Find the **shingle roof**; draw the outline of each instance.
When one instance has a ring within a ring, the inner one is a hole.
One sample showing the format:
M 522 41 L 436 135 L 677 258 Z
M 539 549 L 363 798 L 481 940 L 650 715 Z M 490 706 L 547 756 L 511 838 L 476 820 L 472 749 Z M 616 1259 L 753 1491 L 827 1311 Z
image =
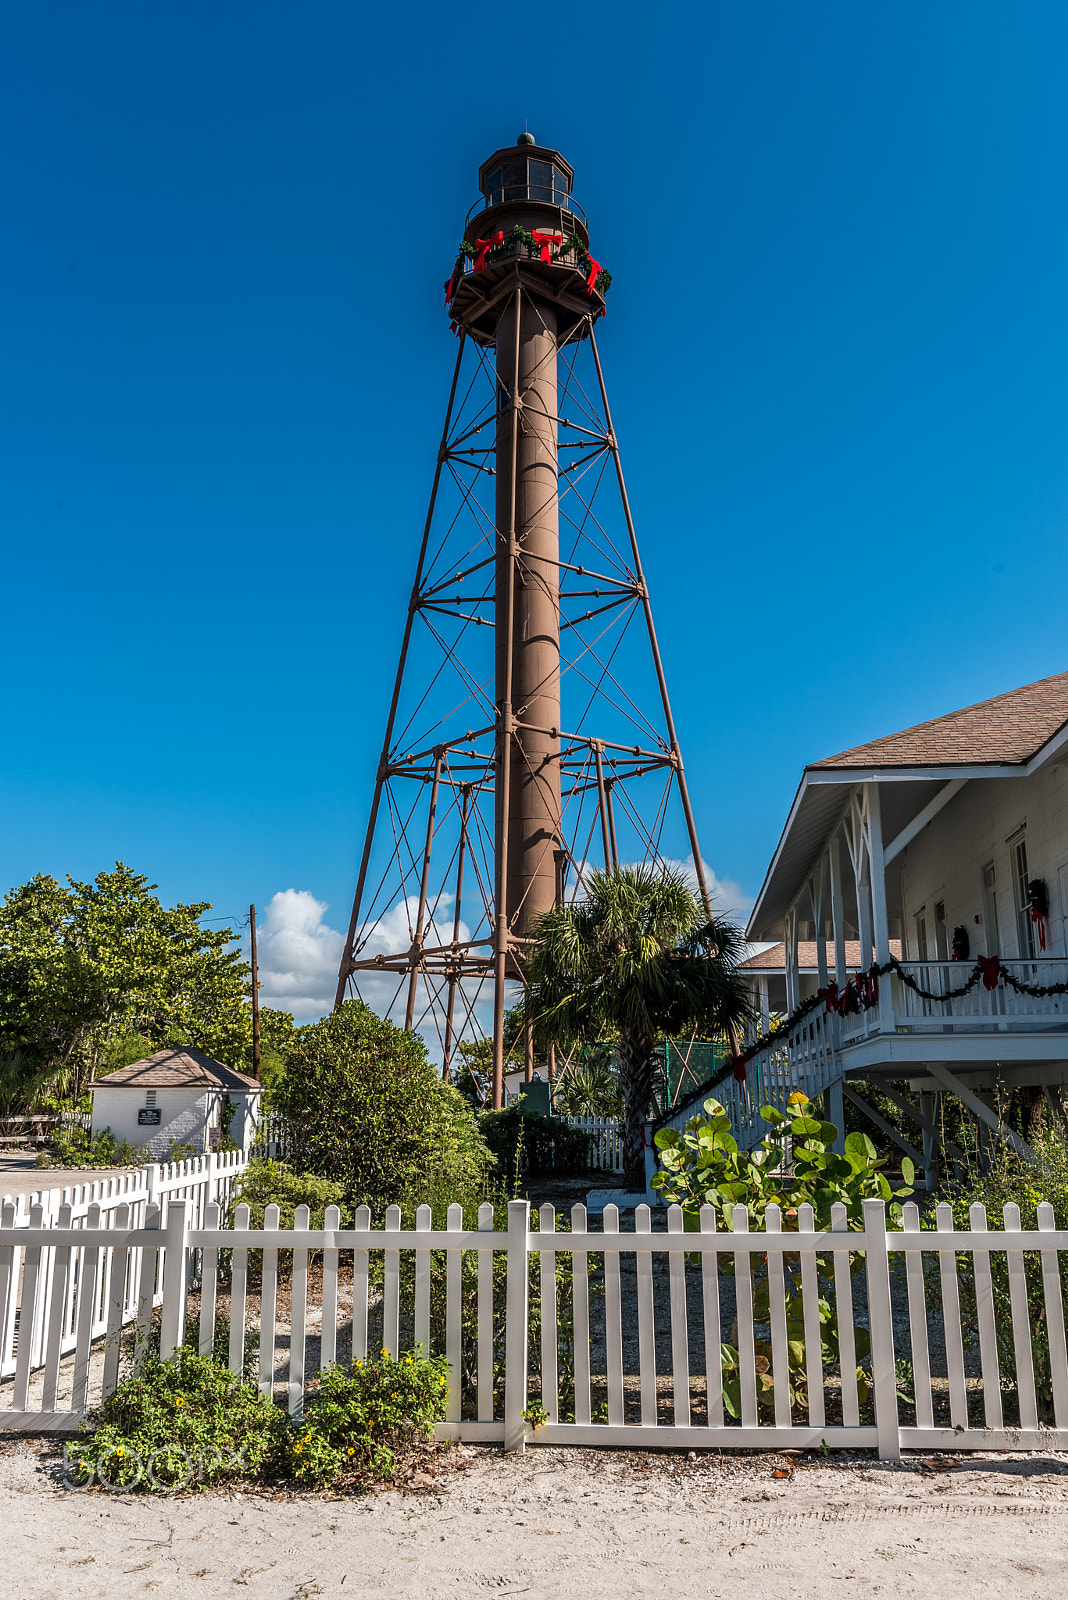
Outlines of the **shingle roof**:
M 131 1064 L 94 1081 L 90 1088 L 169 1088 L 231 1089 L 244 1092 L 260 1088 L 256 1080 L 217 1061 L 202 1052 L 188 1048 L 166 1048 L 145 1059 Z
M 1027 763 L 1068 721 L 1068 671 L 812 763 L 810 769 L 862 768 Z
M 764 972 L 777 970 L 782 971 L 785 967 L 785 944 L 781 941 L 737 964 L 738 970 L 759 975 Z M 815 940 L 800 940 L 798 944 L 798 964 L 800 969 L 816 971 L 818 967 L 817 944 Z M 859 940 L 845 940 L 846 966 L 851 970 L 857 970 L 861 964 L 861 948 Z M 890 952 L 897 959 L 902 959 L 901 940 L 890 940 Z M 833 942 L 828 941 L 827 949 L 828 965 L 833 969 L 835 959 Z

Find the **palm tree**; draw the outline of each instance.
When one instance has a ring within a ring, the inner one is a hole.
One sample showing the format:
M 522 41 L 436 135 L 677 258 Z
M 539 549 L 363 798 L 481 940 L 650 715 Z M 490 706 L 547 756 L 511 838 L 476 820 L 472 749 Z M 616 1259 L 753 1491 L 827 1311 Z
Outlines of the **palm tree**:
M 533 931 L 538 941 L 527 975 L 530 1010 L 538 1043 L 566 1048 L 581 1040 L 593 1041 L 609 1030 L 617 1034 L 620 1083 L 624 1107 L 624 1175 L 627 1188 L 640 1190 L 645 1184 L 641 1129 L 651 1096 L 654 1052 L 659 1038 L 696 1029 L 708 1037 L 734 1028 L 749 1016 L 750 1002 L 736 967 L 744 949 L 741 931 L 724 917 L 709 916 L 683 873 L 666 868 L 631 866 L 615 871 L 586 873 L 586 899 L 542 915 Z

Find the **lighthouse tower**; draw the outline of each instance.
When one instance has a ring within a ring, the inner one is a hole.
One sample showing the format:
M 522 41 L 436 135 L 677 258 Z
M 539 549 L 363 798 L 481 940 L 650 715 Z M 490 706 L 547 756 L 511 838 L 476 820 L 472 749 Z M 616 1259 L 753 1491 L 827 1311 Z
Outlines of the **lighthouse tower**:
M 493 1040 L 493 1104 L 501 1104 L 508 986 L 519 986 L 541 914 L 582 892 L 584 871 L 660 857 L 674 799 L 701 892 L 709 898 L 594 334 L 611 280 L 593 255 L 586 216 L 572 194 L 574 170 L 563 157 L 526 134 L 485 161 L 444 297 L 459 347 L 339 976 L 337 1003 L 354 987 L 375 1007 L 439 1037 L 447 1075 L 459 1042 L 484 1030 Z M 605 480 L 615 491 L 611 517 L 597 494 Z

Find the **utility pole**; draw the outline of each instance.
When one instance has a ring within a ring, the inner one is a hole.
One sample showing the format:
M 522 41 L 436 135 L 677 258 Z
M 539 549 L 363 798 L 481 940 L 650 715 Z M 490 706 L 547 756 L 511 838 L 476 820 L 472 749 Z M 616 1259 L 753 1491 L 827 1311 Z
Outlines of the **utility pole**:
M 260 1035 L 256 917 L 255 904 L 251 904 L 250 911 L 252 989 L 253 1038 L 253 1074 L 257 1082 L 260 1081 Z

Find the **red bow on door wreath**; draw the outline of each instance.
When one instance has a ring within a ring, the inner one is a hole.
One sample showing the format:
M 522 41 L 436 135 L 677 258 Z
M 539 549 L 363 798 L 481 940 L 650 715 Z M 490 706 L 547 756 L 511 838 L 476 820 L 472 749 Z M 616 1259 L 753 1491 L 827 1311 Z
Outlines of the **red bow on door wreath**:
M 488 239 L 477 239 L 478 252 L 475 259 L 473 271 L 477 273 L 485 271 L 487 255 L 491 249 L 502 246 L 504 241 L 503 230 Z
M 540 260 L 548 265 L 551 261 L 550 245 L 560 245 L 563 241 L 563 235 L 559 233 L 548 233 L 536 229 L 532 231 L 531 236 L 535 243 L 541 247 L 540 254 Z

